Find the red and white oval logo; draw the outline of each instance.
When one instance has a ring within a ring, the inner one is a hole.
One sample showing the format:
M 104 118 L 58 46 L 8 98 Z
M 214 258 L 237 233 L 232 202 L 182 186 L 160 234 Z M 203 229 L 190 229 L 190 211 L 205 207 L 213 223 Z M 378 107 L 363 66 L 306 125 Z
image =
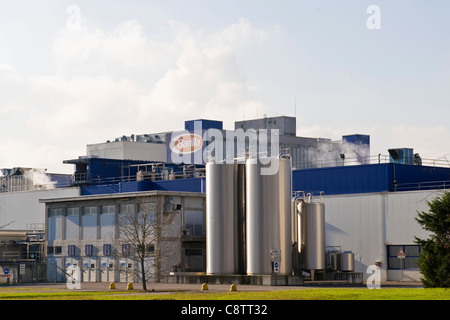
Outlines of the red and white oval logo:
M 198 134 L 185 133 L 172 138 L 170 142 L 170 148 L 174 153 L 181 154 L 189 154 L 194 152 L 202 148 L 203 144 L 203 140 L 201 136 L 197 135 Z

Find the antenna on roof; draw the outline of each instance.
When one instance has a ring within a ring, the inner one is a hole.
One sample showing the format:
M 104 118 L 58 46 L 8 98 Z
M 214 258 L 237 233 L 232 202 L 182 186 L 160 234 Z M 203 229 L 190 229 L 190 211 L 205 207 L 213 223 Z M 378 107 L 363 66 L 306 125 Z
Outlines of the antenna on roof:
M 296 96 L 294 99 L 294 113 L 296 119 Z

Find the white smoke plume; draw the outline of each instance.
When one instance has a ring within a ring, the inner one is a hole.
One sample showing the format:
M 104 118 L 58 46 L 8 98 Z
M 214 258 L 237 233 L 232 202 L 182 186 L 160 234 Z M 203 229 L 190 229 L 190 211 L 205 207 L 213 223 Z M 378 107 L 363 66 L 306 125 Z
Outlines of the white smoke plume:
M 27 179 L 33 183 L 33 188 L 36 189 L 54 189 L 55 187 L 56 182 L 51 180 L 51 178 L 46 174 L 46 170 L 44 169 L 29 169 L 31 170 L 27 170 L 24 174 Z
M 308 150 L 308 158 L 307 163 L 304 164 L 305 168 L 314 168 L 338 166 L 351 165 L 358 165 L 370 163 L 370 148 L 360 144 L 356 144 L 338 141 L 339 142 L 323 142 L 319 143 L 317 148 L 312 148 Z

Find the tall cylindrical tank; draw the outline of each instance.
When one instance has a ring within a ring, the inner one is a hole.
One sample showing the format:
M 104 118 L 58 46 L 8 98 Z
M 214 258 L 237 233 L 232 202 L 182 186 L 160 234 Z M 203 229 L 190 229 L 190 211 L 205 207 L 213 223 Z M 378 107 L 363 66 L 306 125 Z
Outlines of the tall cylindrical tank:
M 206 268 L 207 274 L 232 274 L 236 272 L 238 262 L 236 256 L 236 208 L 235 185 L 235 169 L 234 164 L 220 164 L 211 162 L 206 164 L 206 263 Z
M 279 187 L 279 218 L 280 242 L 281 258 L 279 270 L 280 274 L 292 274 L 292 238 L 291 234 L 292 232 L 291 226 L 292 222 L 291 213 L 292 175 L 292 169 L 291 158 L 288 156 L 280 156 L 279 161 L 279 169 L 278 173 Z
M 304 255 L 305 269 L 314 270 L 324 270 L 326 267 L 326 255 L 325 232 L 325 208 L 323 203 L 313 202 L 299 202 L 298 221 L 298 251 Z
M 268 213 L 264 204 L 263 197 L 264 188 L 263 187 L 263 177 L 261 174 L 261 166 L 256 159 L 248 159 L 246 162 L 246 234 L 247 266 L 247 274 L 251 275 L 264 274 L 271 274 L 271 266 L 269 242 Z
M 246 229 L 247 273 L 251 275 L 258 274 L 270 274 L 274 272 L 282 274 L 290 274 L 292 270 L 291 212 L 291 159 L 287 155 L 278 158 L 254 159 L 248 159 L 246 163 Z M 264 167 L 276 165 L 278 169 L 274 174 L 270 171 L 262 171 Z

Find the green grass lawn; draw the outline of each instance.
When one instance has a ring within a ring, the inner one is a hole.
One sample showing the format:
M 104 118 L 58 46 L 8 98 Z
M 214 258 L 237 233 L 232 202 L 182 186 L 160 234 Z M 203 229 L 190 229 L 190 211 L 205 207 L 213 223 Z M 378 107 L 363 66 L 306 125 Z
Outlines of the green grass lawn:
M 364 288 L 312 288 L 297 290 L 285 290 L 249 292 L 240 291 L 234 292 L 210 292 L 206 291 L 166 293 L 158 292 L 144 292 L 136 290 L 132 291 L 117 291 L 113 290 L 105 291 L 87 291 L 71 290 L 55 291 L 42 289 L 38 290 L 28 289 L 16 290 L 3 288 L 0 292 L 0 300 L 7 300 L 11 299 L 16 300 L 450 300 L 450 290 L 441 288 L 430 289 L 412 288 L 399 288 L 375 289 L 371 290 Z

